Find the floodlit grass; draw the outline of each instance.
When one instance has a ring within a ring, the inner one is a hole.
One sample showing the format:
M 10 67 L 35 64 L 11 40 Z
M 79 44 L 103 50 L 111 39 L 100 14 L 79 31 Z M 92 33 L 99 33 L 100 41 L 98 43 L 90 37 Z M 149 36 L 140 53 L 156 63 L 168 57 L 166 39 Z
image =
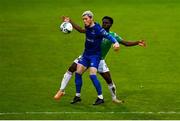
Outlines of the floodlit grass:
M 179 51 L 180 46 L 179 42 L 180 34 L 180 1 L 176 0 L 114 0 L 110 1 L 106 0 L 49 0 L 0 0 L 0 113 L 13 112 L 25 113 L 26 112 L 90 112 L 86 113 L 42 114 L 16 114 L 0 115 L 0 119 L 130 119 L 180 119 L 180 92 L 179 88 L 180 82 L 180 55 Z M 86 10 L 91 10 L 94 12 L 96 21 L 101 23 L 101 18 L 106 15 L 113 17 L 115 22 L 111 30 L 117 33 L 124 39 L 134 41 L 140 39 L 145 39 L 147 43 L 147 48 L 135 47 L 128 47 L 121 46 L 120 52 L 116 53 L 111 50 L 106 60 L 111 71 L 113 80 L 116 84 L 118 97 L 125 99 L 125 104 L 121 105 L 112 103 L 110 93 L 104 80 L 99 76 L 102 86 L 105 99 L 105 104 L 98 106 L 92 105 L 96 98 L 96 92 L 86 72 L 83 77 L 82 98 L 82 102 L 72 106 L 70 102 L 73 98 L 75 93 L 74 76 L 71 80 L 66 90 L 66 94 L 60 102 L 53 101 L 53 97 L 59 87 L 60 80 L 67 69 L 75 58 L 82 53 L 84 46 L 84 35 L 74 30 L 71 34 L 64 34 L 58 29 L 61 22 L 60 16 L 65 15 L 69 16 L 78 24 L 82 26 L 81 13 Z M 116 112 L 172 112 L 178 112 L 173 114 L 145 113 L 133 114 L 129 113 L 125 114 Z M 103 112 L 115 112 L 107 114 Z M 95 114 L 92 112 L 102 112 Z

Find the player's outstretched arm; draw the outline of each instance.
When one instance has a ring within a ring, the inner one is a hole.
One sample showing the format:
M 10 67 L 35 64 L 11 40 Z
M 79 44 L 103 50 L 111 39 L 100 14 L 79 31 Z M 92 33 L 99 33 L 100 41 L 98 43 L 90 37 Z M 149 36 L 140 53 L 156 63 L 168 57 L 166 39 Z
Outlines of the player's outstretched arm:
M 144 47 L 146 46 L 146 44 L 144 40 L 141 40 L 133 42 L 122 40 L 120 43 L 126 46 L 134 46 L 138 45 Z
M 78 25 L 73 22 L 69 17 L 64 16 L 62 17 L 63 21 L 68 22 L 70 22 L 72 24 L 73 28 L 77 30 L 77 31 L 81 33 L 85 33 L 85 29 L 82 28 Z
M 76 24 L 71 20 L 70 21 L 71 25 L 72 23 L 73 28 L 75 28 L 78 32 L 83 33 L 85 33 L 85 29 L 82 28 Z

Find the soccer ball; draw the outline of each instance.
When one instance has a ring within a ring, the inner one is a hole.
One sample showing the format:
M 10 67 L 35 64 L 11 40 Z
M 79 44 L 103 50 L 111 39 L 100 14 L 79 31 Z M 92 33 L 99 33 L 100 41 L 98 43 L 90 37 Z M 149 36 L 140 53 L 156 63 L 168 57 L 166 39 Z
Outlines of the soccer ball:
M 63 22 L 60 26 L 60 30 L 64 33 L 70 33 L 73 29 L 73 27 L 71 23 L 67 22 Z

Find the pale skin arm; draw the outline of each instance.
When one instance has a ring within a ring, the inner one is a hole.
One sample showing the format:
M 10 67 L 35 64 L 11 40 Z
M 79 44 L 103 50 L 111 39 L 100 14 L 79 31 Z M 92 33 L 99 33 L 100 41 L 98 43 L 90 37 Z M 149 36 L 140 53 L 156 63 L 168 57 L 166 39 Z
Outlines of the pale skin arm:
M 85 33 L 85 29 L 84 29 L 72 21 L 69 17 L 63 16 L 62 17 L 63 21 L 66 22 L 70 22 L 72 24 L 73 28 L 77 30 L 77 31 L 81 33 Z
M 63 21 L 68 22 L 70 22 L 72 24 L 73 28 L 80 32 L 81 33 L 85 33 L 85 29 L 82 28 L 78 25 L 73 22 L 69 17 L 63 16 L 62 17 Z M 119 49 L 119 43 L 117 42 L 113 44 L 114 51 L 118 51 Z
M 114 51 L 118 51 L 119 49 L 119 43 L 117 42 L 113 44 Z

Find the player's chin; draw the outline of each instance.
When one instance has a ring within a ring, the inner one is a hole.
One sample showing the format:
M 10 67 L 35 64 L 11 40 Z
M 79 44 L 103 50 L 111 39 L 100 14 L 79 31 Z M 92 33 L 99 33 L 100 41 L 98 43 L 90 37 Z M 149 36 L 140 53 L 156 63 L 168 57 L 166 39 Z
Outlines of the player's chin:
M 85 27 L 90 27 L 90 24 L 85 24 Z

